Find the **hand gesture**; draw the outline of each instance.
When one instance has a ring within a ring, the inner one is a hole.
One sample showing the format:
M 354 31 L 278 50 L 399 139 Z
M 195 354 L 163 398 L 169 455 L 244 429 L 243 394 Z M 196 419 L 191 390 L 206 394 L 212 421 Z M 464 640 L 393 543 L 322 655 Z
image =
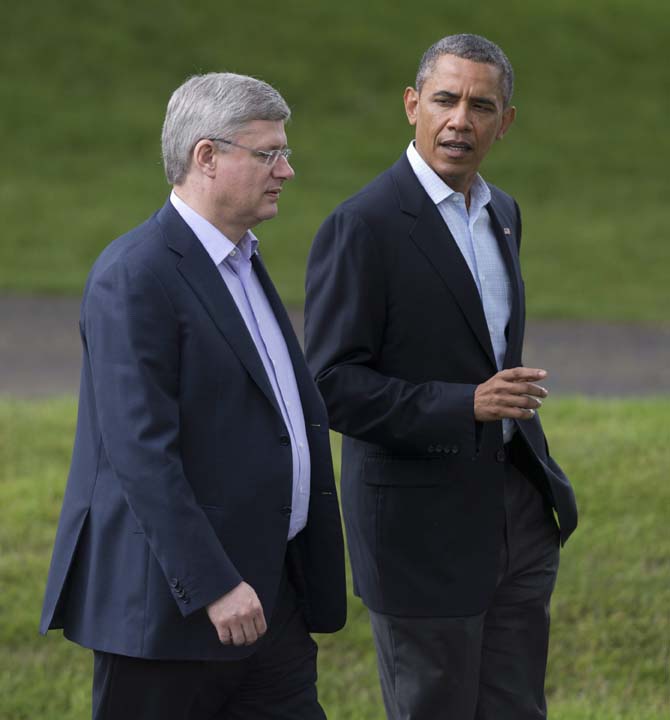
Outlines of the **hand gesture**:
M 542 399 L 548 395 L 548 391 L 543 387 L 532 382 L 544 379 L 547 375 L 546 370 L 518 367 L 500 371 L 485 382 L 476 387 L 474 398 L 474 411 L 476 420 L 483 422 L 489 422 L 507 418 L 526 420 L 533 417 L 536 409 L 542 405 Z

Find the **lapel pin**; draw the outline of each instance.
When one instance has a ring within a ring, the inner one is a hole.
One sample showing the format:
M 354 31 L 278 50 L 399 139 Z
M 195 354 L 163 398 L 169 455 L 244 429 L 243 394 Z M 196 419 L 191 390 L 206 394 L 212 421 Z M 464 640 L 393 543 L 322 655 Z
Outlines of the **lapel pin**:
M 511 229 L 508 227 L 504 227 L 503 230 L 505 235 L 511 235 Z

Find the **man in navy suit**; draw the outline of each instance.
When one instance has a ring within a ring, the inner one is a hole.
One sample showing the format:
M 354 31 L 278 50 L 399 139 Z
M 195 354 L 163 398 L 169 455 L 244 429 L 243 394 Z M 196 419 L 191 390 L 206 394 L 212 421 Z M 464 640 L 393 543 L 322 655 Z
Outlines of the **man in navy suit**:
M 95 263 L 84 291 L 80 320 L 83 360 L 77 433 L 44 602 L 41 631 L 62 627 L 67 638 L 94 650 L 93 717 L 100 720 L 243 718 L 325 718 L 316 695 L 316 647 L 308 632 L 332 632 L 344 625 L 346 605 L 340 519 L 331 463 L 326 410 L 307 369 L 287 315 L 263 265 L 251 227 L 274 217 L 284 184 L 294 176 L 284 128 L 291 111 L 277 91 L 262 81 L 227 72 L 191 77 L 169 99 L 161 145 L 167 178 L 174 189 L 164 207 L 141 225 L 110 244 Z
M 443 37 L 422 56 L 415 87 L 407 87 L 403 103 L 416 138 L 392 167 L 335 210 L 318 231 L 308 260 L 305 334 L 307 359 L 328 407 L 332 427 L 343 433 L 342 498 L 356 592 L 369 608 L 387 714 L 392 720 L 536 720 L 546 717 L 544 685 L 549 625 L 549 604 L 558 568 L 559 548 L 577 525 L 576 503 L 569 482 L 549 453 L 537 411 L 546 395 L 544 370 L 523 367 L 524 293 L 519 264 L 521 222 L 515 199 L 483 180 L 477 169 L 495 141 L 501 140 L 514 120 L 512 67 L 500 47 L 477 35 Z

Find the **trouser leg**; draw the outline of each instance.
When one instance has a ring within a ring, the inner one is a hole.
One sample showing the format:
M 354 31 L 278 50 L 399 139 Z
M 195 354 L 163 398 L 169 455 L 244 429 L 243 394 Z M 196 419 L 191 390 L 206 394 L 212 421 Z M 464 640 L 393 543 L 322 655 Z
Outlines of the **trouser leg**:
M 278 603 L 271 622 L 272 629 L 262 647 L 249 661 L 249 672 L 219 716 L 221 720 L 326 720 L 325 714 L 318 700 L 316 684 L 317 678 L 317 646 L 308 632 L 304 618 L 298 606 L 295 589 L 285 574 L 283 578 Z
M 422 618 L 394 617 L 370 612 L 383 698 L 389 720 L 540 720 L 546 717 L 544 686 L 549 633 L 549 605 L 558 570 L 559 548 L 558 530 L 551 510 L 538 490 L 510 463 L 505 487 L 506 531 L 501 547 L 500 568 L 497 589 L 490 605 L 482 615 L 454 618 Z
M 226 686 L 213 681 L 212 671 L 218 664 L 194 661 L 160 661 L 129 657 L 96 651 L 94 655 L 94 665 L 92 707 L 92 720 L 208 720 L 214 717 L 225 698 Z M 228 668 L 234 672 L 234 663 Z
M 550 599 L 555 585 L 559 560 L 559 543 L 558 530 L 551 510 L 535 487 L 511 465 L 505 489 L 508 512 L 508 567 L 497 589 L 491 606 L 487 612 L 484 625 L 478 702 L 476 720 L 542 720 L 547 717 L 544 687 L 548 651 L 550 616 Z
M 485 615 L 451 618 L 401 618 L 370 612 L 370 616 L 377 656 L 383 698 L 388 720 L 468 720 L 473 718 L 477 701 L 480 653 Z

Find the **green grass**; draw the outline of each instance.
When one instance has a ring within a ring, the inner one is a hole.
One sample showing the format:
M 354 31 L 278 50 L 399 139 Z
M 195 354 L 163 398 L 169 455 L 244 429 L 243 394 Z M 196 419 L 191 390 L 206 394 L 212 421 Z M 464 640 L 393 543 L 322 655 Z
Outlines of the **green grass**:
M 282 197 L 280 218 L 259 228 L 267 261 L 287 302 L 302 303 L 305 257 L 316 228 L 334 206 L 394 161 L 412 136 L 401 106 L 402 89 L 412 82 L 420 54 L 438 37 L 452 32 L 473 31 L 489 36 L 504 46 L 517 70 L 517 124 L 485 163 L 484 175 L 518 197 L 524 212 L 524 259 L 530 312 L 542 316 L 636 320 L 666 323 L 670 296 L 665 276 L 670 254 L 665 235 L 670 141 L 665 127 L 670 108 L 670 72 L 666 44 L 670 5 L 663 0 L 604 0 L 533 3 L 522 0 L 463 4 L 426 0 L 415 8 L 382 0 L 327 2 L 200 2 L 196 6 L 177 0 L 118 1 L 88 0 L 25 0 L 3 13 L 0 90 L 0 150 L 4 171 L 0 180 L 0 290 L 79 293 L 91 261 L 111 239 L 142 220 L 164 201 L 167 191 L 160 164 L 158 137 L 168 94 L 190 73 L 224 69 L 257 75 L 278 86 L 295 111 L 288 138 L 295 151 L 296 180 Z
M 667 509 L 670 505 L 667 469 L 670 465 L 669 400 L 596 401 L 581 399 L 559 399 L 546 404 L 543 415 L 554 455 L 559 458 L 575 484 L 581 511 L 580 527 L 564 550 L 558 586 L 554 596 L 548 689 L 552 720 L 662 720 L 670 710 L 668 667 L 670 638 L 670 537 L 667 531 Z M 82 720 L 90 715 L 91 654 L 64 640 L 56 631 L 43 638 L 36 633 L 43 588 L 69 460 L 76 411 L 74 401 L 67 398 L 36 402 L 0 401 L 0 506 L 4 509 L 0 535 L 0 716 L 5 720 Z M 335 636 L 320 636 L 320 694 L 330 720 L 378 720 L 383 716 L 366 613 L 358 600 L 350 597 L 348 626 Z

